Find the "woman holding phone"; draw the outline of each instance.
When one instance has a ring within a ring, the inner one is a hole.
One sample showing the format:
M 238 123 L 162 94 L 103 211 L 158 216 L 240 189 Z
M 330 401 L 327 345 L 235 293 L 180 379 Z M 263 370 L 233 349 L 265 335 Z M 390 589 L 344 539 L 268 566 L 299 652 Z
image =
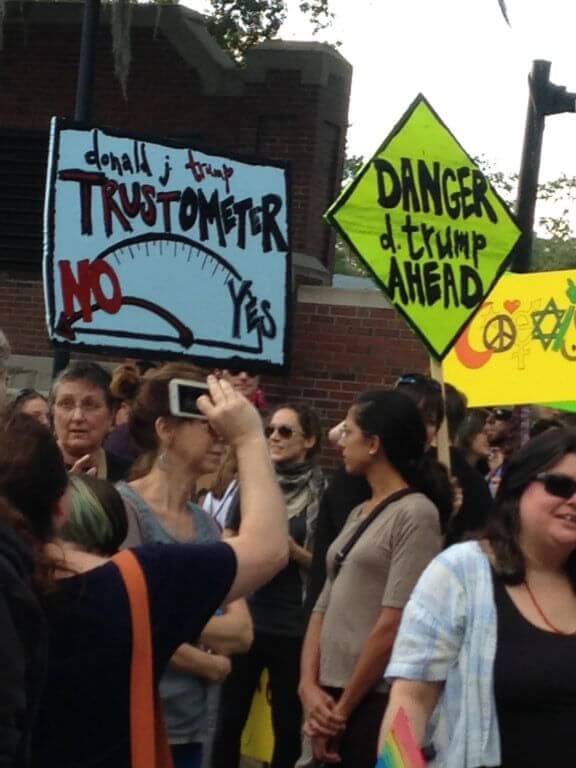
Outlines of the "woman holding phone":
M 38 576 L 42 578 L 41 594 L 51 638 L 47 672 L 33 736 L 31 765 L 35 768 L 58 767 L 125 768 L 131 764 L 130 741 L 130 673 L 132 657 L 131 611 L 124 584 L 115 562 L 89 553 L 67 549 L 58 535 L 68 516 L 68 476 L 59 447 L 49 431 L 29 417 L 18 416 L 0 432 L 0 492 L 18 511 L 29 527 L 36 547 Z M 151 636 L 155 681 L 159 680 L 177 650 L 186 643 L 194 644 L 218 607 L 252 593 L 284 567 L 289 557 L 285 509 L 268 454 L 260 419 L 255 409 L 226 383 L 209 377 L 209 392 L 197 401 L 204 419 L 175 419 L 168 410 L 168 381 L 156 381 L 153 386 L 164 403 L 163 413 L 155 422 L 159 442 L 149 445 L 154 466 L 168 446 L 185 456 L 212 454 L 217 434 L 234 446 L 238 456 L 240 493 L 244 512 L 238 537 L 232 541 L 170 545 L 148 544 L 133 550 L 146 582 L 150 607 Z M 205 642 L 227 641 L 226 632 L 216 632 Z M 174 501 L 167 488 L 165 502 Z
M 125 545 L 132 546 L 149 543 L 169 544 L 219 541 L 220 535 L 218 528 L 201 507 L 192 502 L 197 476 L 214 471 L 221 461 L 224 443 L 198 408 L 196 400 L 208 388 L 201 382 L 194 381 L 195 369 L 185 364 L 169 364 L 149 373 L 141 383 L 132 406 L 130 425 L 131 434 L 144 453 L 138 462 L 131 481 L 117 485 L 128 512 L 130 530 Z M 202 747 L 207 732 L 208 686 L 225 681 L 230 669 L 229 654 L 247 652 L 252 640 L 251 619 L 243 601 L 235 601 L 222 614 L 211 619 L 197 645 L 190 642 L 182 645 L 171 660 L 159 686 L 164 709 L 175 768 L 199 768 L 202 761 Z

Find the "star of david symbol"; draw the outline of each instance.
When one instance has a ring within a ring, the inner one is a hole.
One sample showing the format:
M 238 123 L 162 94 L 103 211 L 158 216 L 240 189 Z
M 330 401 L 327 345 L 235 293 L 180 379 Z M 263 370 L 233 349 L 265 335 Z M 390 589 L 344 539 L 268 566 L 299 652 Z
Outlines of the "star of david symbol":
M 555 340 L 565 314 L 565 310 L 560 309 L 556 304 L 554 299 L 551 298 L 543 310 L 534 312 L 531 315 L 533 322 L 532 338 L 539 341 L 546 351 Z M 552 317 L 553 323 L 552 330 L 547 332 L 545 328 L 545 322 Z

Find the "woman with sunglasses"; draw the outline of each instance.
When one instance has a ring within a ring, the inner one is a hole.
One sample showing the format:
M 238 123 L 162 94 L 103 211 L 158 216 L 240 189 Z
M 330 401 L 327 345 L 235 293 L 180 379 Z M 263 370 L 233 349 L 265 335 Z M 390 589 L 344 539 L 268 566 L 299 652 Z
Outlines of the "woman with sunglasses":
M 260 376 L 256 373 L 239 368 L 225 369 L 218 373 L 246 398 L 261 412 L 266 411 L 268 407 L 267 401 L 263 391 L 260 387 Z
M 132 405 L 129 424 L 132 436 L 143 452 L 134 468 L 130 483 L 121 482 L 117 486 L 127 509 L 130 528 L 126 546 L 154 543 L 173 545 L 179 543 L 208 543 L 220 540 L 220 531 L 204 511 L 191 501 L 198 476 L 213 471 L 221 461 L 224 445 L 211 428 L 207 420 L 178 418 L 171 415 L 168 398 L 169 382 L 173 379 L 195 379 L 196 370 L 187 364 L 171 363 L 149 372 L 141 383 Z M 252 639 L 251 622 L 244 601 L 230 604 L 225 614 L 213 618 L 202 635 L 200 644 L 183 644 L 173 657 L 160 683 L 160 689 L 175 768 L 200 768 L 207 727 L 209 684 L 221 683 L 230 671 L 229 653 L 247 651 Z
M 407 605 L 386 676 L 394 682 L 381 734 L 384 739 L 400 707 L 406 711 L 418 740 L 432 756 L 430 765 L 445 768 L 476 768 L 480 766 L 503 766 L 507 768 L 535 768 L 544 765 L 576 765 L 574 722 L 576 711 L 576 433 L 563 429 L 553 429 L 533 439 L 512 457 L 502 477 L 493 514 L 484 541 L 459 544 L 440 554 L 424 572 Z
M 305 625 L 304 610 L 304 587 L 312 558 L 312 545 L 320 497 L 324 489 L 324 479 L 314 460 L 320 448 L 321 426 L 316 412 L 303 404 L 282 406 L 273 412 L 265 432 L 276 475 L 286 503 L 290 540 L 290 563 L 274 579 L 255 593 L 248 601 L 254 624 L 254 643 L 248 655 L 233 657 L 232 673 L 224 685 L 213 757 L 213 768 L 239 768 L 241 737 L 262 672 L 266 667 L 269 672 L 275 745 L 271 768 L 293 768 L 300 752 L 301 710 L 298 694 L 300 652 Z M 241 511 L 237 508 L 228 523 L 229 533 L 238 527 Z

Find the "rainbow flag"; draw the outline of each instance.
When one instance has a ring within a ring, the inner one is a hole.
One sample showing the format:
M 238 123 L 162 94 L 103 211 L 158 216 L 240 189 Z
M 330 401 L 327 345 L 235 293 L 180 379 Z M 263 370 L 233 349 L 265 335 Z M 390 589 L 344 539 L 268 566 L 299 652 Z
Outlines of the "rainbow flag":
M 382 753 L 378 760 L 376 768 L 425 768 L 425 763 L 420 748 L 415 739 L 408 719 L 404 710 L 400 708 L 393 723 L 392 727 L 384 743 Z

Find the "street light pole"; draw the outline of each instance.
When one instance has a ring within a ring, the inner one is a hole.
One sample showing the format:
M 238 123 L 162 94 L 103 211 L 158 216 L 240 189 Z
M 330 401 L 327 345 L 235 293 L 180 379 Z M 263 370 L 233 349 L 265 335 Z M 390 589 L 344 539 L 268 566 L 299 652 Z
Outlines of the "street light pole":
M 529 272 L 533 239 L 534 222 L 542 146 L 545 123 L 545 116 L 541 110 L 542 95 L 550 83 L 549 78 L 551 63 L 547 61 L 534 61 L 529 81 L 529 96 L 515 212 L 522 231 L 517 253 L 512 269 L 516 272 Z
M 535 60 L 529 79 L 529 98 L 516 204 L 515 211 L 522 233 L 512 267 L 513 272 L 529 272 L 532 250 L 535 212 L 543 137 L 546 116 L 554 114 L 576 111 L 576 95 L 567 92 L 565 87 L 552 84 L 549 78 L 551 65 L 549 61 Z
M 85 0 L 81 37 L 80 57 L 78 71 L 76 98 L 74 120 L 81 122 L 89 122 L 92 116 L 94 89 L 94 81 L 97 46 L 97 39 L 99 23 L 101 0 Z
M 84 9 L 81 33 L 80 55 L 79 59 L 74 116 L 75 121 L 82 122 L 87 122 L 91 121 L 94 96 L 94 81 L 101 0 L 84 0 Z M 53 379 L 69 364 L 70 358 L 69 349 L 55 348 L 53 360 Z

